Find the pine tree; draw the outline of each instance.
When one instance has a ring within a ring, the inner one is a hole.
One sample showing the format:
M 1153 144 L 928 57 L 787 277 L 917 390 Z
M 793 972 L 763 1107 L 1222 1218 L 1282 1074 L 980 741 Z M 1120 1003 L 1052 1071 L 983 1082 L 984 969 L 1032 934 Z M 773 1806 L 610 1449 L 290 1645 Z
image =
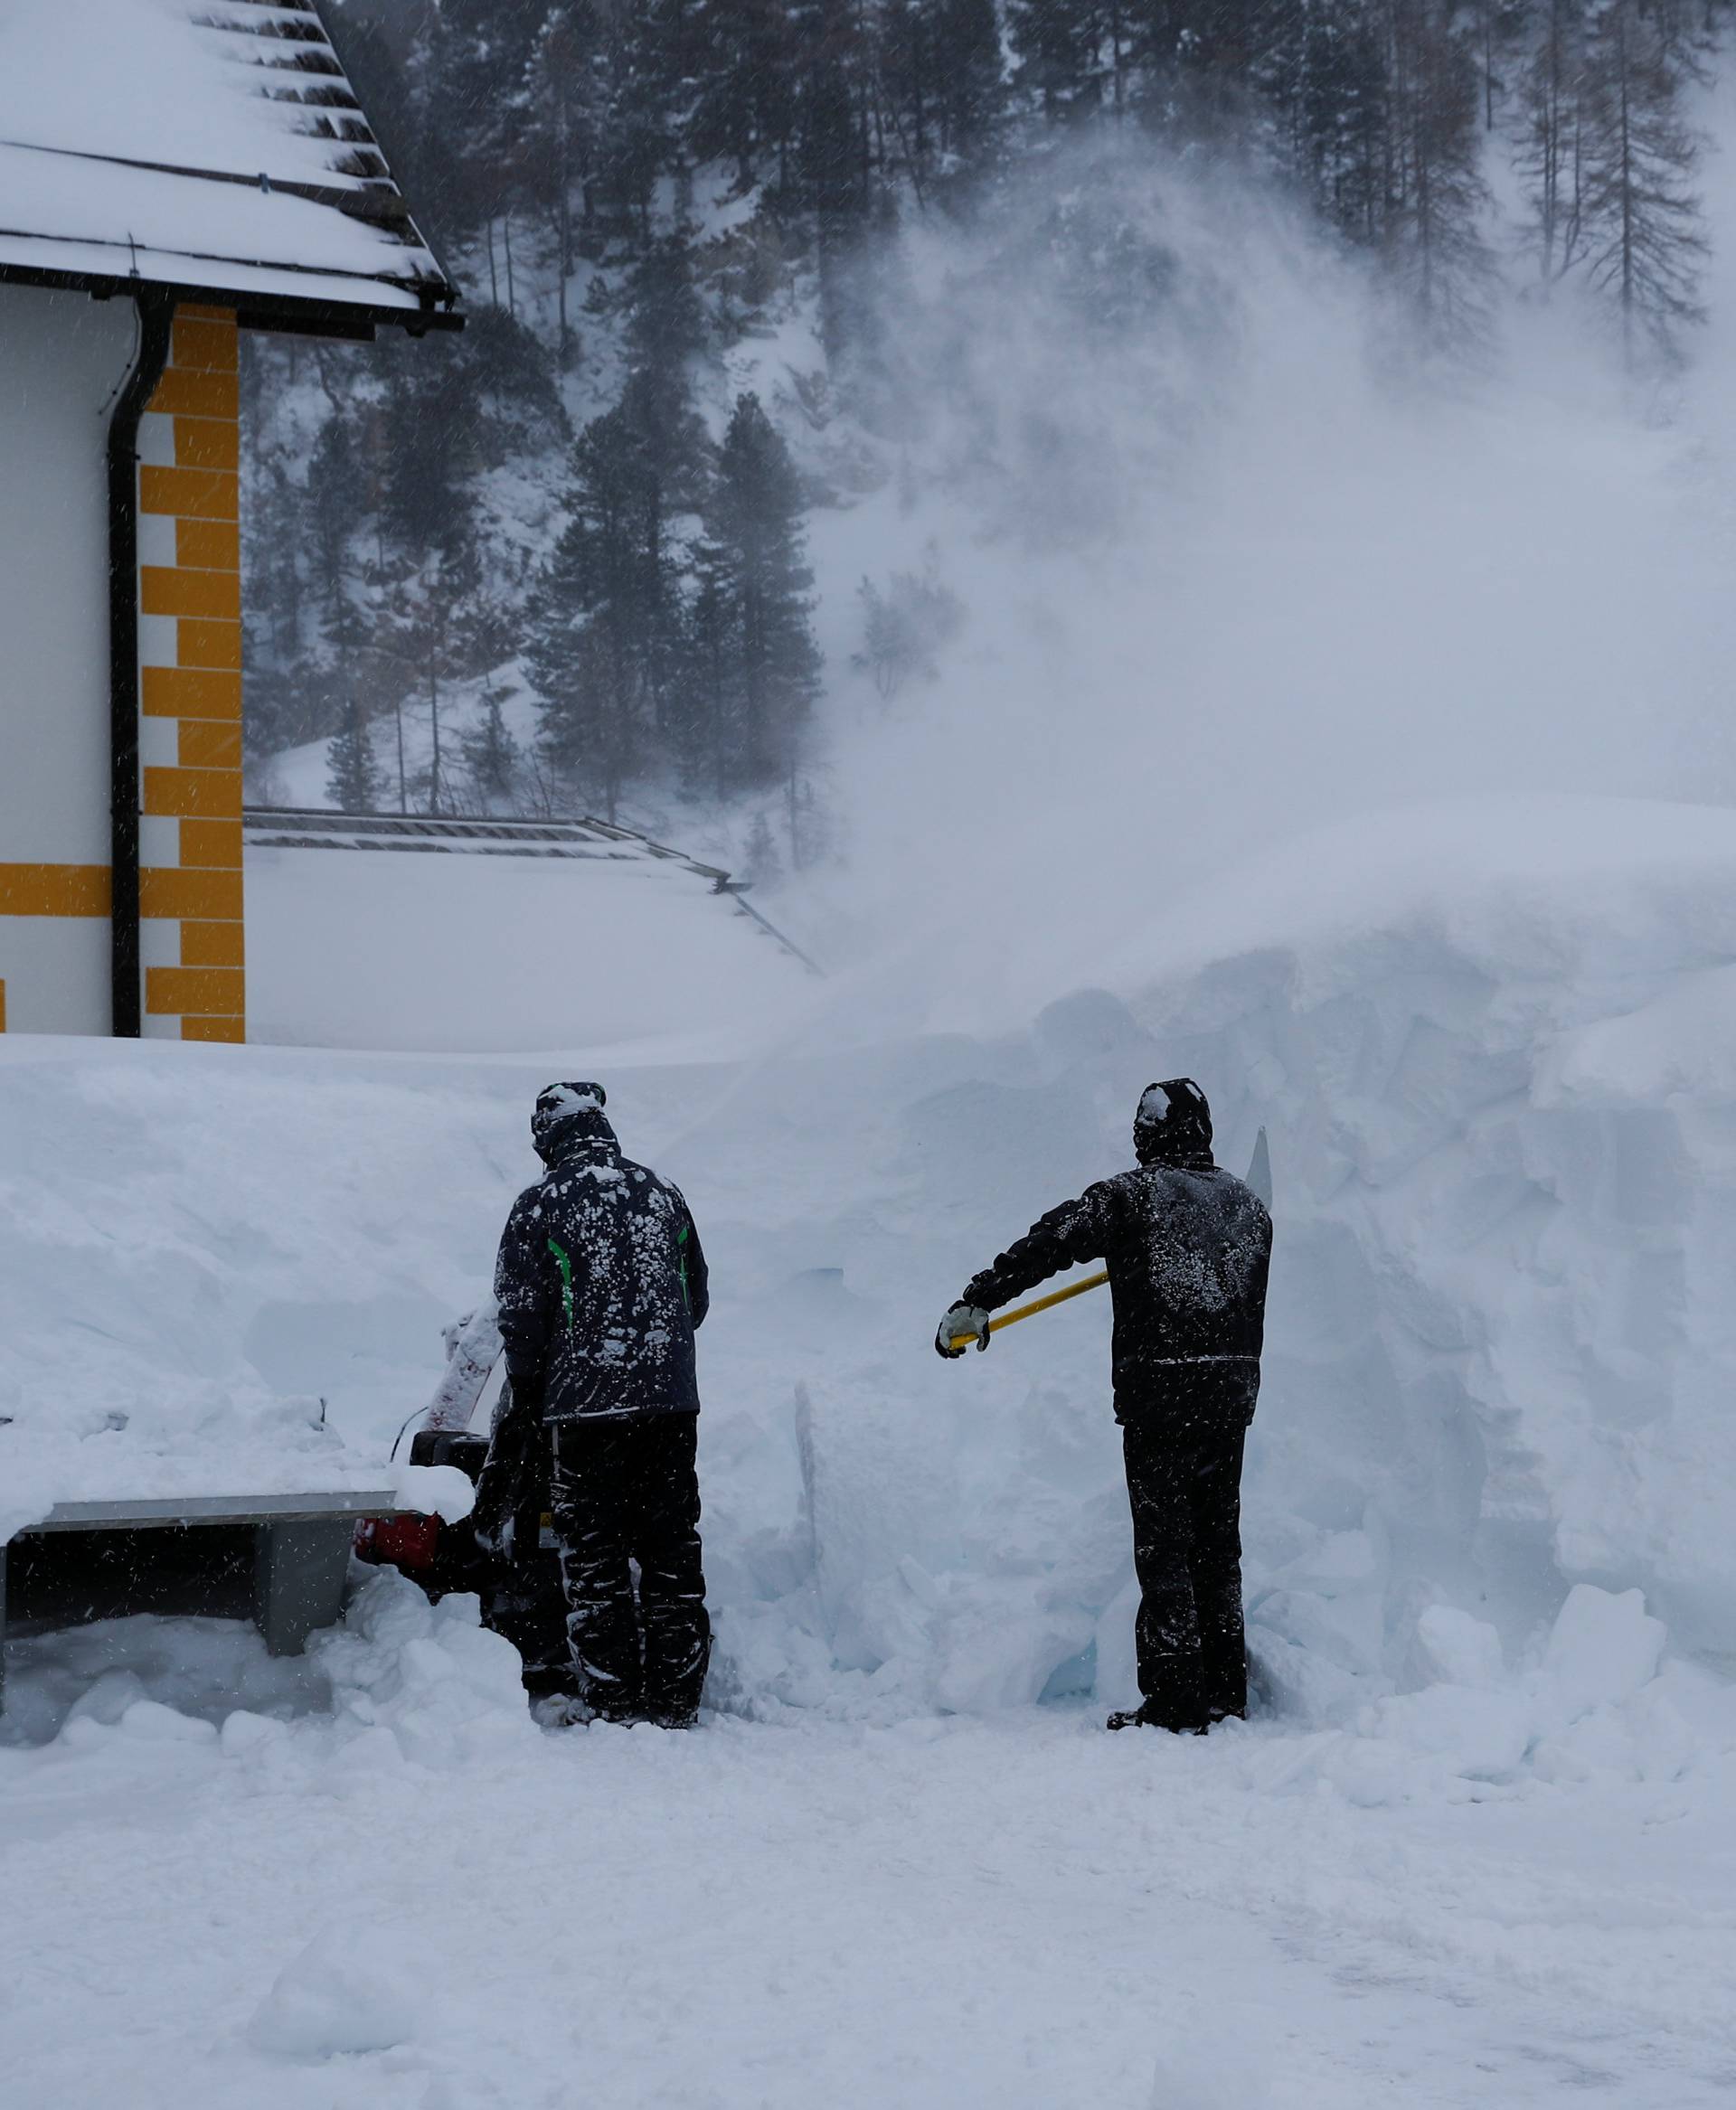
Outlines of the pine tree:
M 1528 231 L 1535 248 L 1540 273 L 1546 285 L 1557 279 L 1580 261 L 1585 233 L 1583 188 L 1586 118 L 1586 0 L 1540 0 L 1533 39 L 1520 83 L 1516 132 L 1516 165 L 1525 186 L 1530 215 Z
M 1486 194 L 1480 170 L 1479 93 L 1474 49 L 1450 0 L 1386 0 L 1390 54 L 1390 145 L 1392 170 L 1388 181 L 1383 247 L 1389 271 L 1405 296 L 1424 348 L 1464 351 L 1477 342 L 1486 328 L 1490 259 L 1479 229 Z
M 458 461 L 461 436 L 467 429 L 462 365 L 457 349 L 442 339 L 433 338 L 399 355 L 389 373 L 383 405 L 382 430 L 385 469 L 382 510 L 387 529 L 417 551 L 445 546 L 464 538 L 469 525 Z
M 573 215 L 575 187 L 581 193 L 586 224 L 594 218 L 599 172 L 599 31 L 596 8 L 586 0 L 548 6 L 530 49 L 526 68 L 528 123 L 519 135 L 518 149 L 526 191 L 546 216 L 552 238 L 557 312 L 557 360 L 563 368 L 572 365 L 579 353 L 571 316 L 570 291 L 578 259 L 579 239 Z M 492 225 L 488 236 L 492 268 Z
M 1665 357 L 1675 353 L 1683 327 L 1704 319 L 1697 291 L 1708 247 L 1691 182 L 1699 163 L 1699 141 L 1682 112 L 1686 86 L 1703 76 L 1703 64 L 1676 0 L 1603 0 L 1590 18 L 1586 46 L 1587 101 L 1580 196 L 1586 274 L 1591 286 L 1618 316 L 1628 364 L 1637 363 L 1643 343 Z
M 524 146 L 534 53 L 549 12 L 548 0 L 444 0 L 437 14 L 427 102 L 437 112 L 442 179 L 435 193 L 444 226 L 467 235 L 486 229 L 492 269 L 495 224 L 524 203 Z
M 794 784 L 803 731 L 819 691 L 822 661 L 810 625 L 812 574 L 805 560 L 804 499 L 787 445 L 767 417 L 757 395 L 739 395 L 722 447 L 706 529 L 716 550 L 728 615 L 730 693 L 733 721 L 731 777 L 747 785 Z
M 1100 25 L 1096 0 L 1005 0 L 1006 32 L 1016 61 L 1015 79 L 1020 90 L 1048 123 L 1073 120 L 1094 113 L 1101 105 Z
M 371 731 L 358 699 L 353 694 L 347 699 L 343 726 L 329 745 L 326 794 L 340 812 L 361 815 L 377 811 L 383 796 L 384 777 L 373 756 Z
M 911 677 L 936 678 L 939 654 L 964 624 L 964 605 L 939 576 L 939 551 L 931 546 L 923 571 L 893 573 L 884 593 L 865 577 L 857 589 L 863 609 L 863 647 L 853 656 L 854 664 L 871 674 L 882 698 L 890 701 Z
M 994 154 L 1005 111 L 1005 86 L 1000 26 L 994 0 L 929 0 L 923 11 L 931 22 L 931 61 L 935 83 L 938 139 L 943 175 L 967 177 L 986 168 Z
M 289 465 L 281 449 L 248 455 L 246 504 L 249 532 L 243 539 L 246 699 L 242 734 L 250 759 L 261 760 L 276 751 L 331 731 L 322 699 L 309 696 L 311 664 L 301 563 L 307 539 L 306 494 L 288 474 Z
M 470 448 L 482 466 L 497 467 L 512 455 L 540 453 L 569 446 L 571 435 L 550 354 L 535 333 L 500 306 L 482 306 L 469 316 L 454 354 L 457 369 L 445 392 L 453 405 L 462 404 Z M 444 466 L 447 477 L 462 484 L 462 470 L 455 449 Z
M 596 69 L 602 87 L 596 127 L 596 161 L 602 194 L 625 215 L 631 215 L 642 242 L 651 240 L 651 206 L 658 177 L 675 155 L 672 109 L 665 99 L 665 85 L 656 39 L 657 17 L 636 0 L 630 5 L 596 10 L 600 39 Z
M 1005 63 L 995 0 L 882 0 L 873 42 L 872 103 L 875 168 L 882 181 L 894 172 L 907 174 L 920 203 L 958 192 L 987 168 L 992 159 L 1005 106 Z
M 721 801 L 731 787 L 734 758 L 732 699 L 734 691 L 735 617 L 725 552 L 703 538 L 693 551 L 693 595 L 684 631 L 680 755 L 684 779 L 690 791 L 706 790 Z
M 1137 76 L 1136 99 L 1146 119 L 1172 135 L 1222 138 L 1239 122 L 1252 132 L 1250 101 L 1260 63 L 1269 42 L 1276 9 L 1269 0 L 1241 0 L 1228 7 L 1217 0 L 1160 0 L 1137 7 L 1129 55 Z M 1118 78 L 1124 68 L 1118 22 L 1115 62 Z
M 400 566 L 388 581 L 363 655 L 373 664 L 375 692 L 388 702 L 397 717 L 401 796 L 413 787 L 429 814 L 456 811 L 455 757 L 446 726 L 448 692 L 454 682 L 473 676 L 499 654 L 498 620 L 474 544 L 462 541 L 448 550 L 429 550 Z M 403 713 L 425 710 L 429 745 L 426 768 L 409 773 L 402 767 Z
M 756 813 L 743 854 L 742 884 L 750 889 L 765 890 L 775 886 L 782 876 L 782 862 L 773 834 L 765 812 Z
M 885 0 L 880 13 L 875 54 L 875 107 L 877 120 L 891 137 L 881 139 L 881 168 L 893 161 L 908 174 L 920 197 L 931 177 L 939 147 L 939 93 L 932 12 L 919 0 Z
M 797 871 L 809 868 L 822 861 L 831 843 L 830 817 L 817 783 L 812 776 L 793 770 L 785 788 L 786 818 L 793 865 Z
M 1265 138 L 1276 165 L 1298 179 L 1315 205 L 1348 240 L 1365 247 L 1377 247 L 1385 234 L 1391 149 L 1386 44 L 1370 0 L 1272 0 L 1266 11 L 1267 40 L 1253 71 L 1253 87 L 1269 114 Z
M 631 271 L 625 336 L 630 374 L 622 406 L 660 486 L 660 502 L 666 506 L 696 507 L 703 489 L 710 449 L 703 424 L 693 407 L 693 369 L 706 342 L 705 316 L 693 284 L 691 245 L 684 231 L 652 242 Z
M 523 761 L 518 744 L 505 724 L 501 696 L 491 686 L 486 694 L 483 715 L 477 726 L 459 738 L 464 767 L 480 809 L 486 812 L 514 808 Z
M 340 649 L 355 642 L 360 619 L 350 595 L 354 569 L 350 557 L 350 542 L 355 529 L 363 481 L 361 463 L 348 417 L 335 413 L 321 429 L 309 460 L 307 495 L 312 549 L 321 596 L 324 633 L 328 642 Z
M 760 180 L 785 188 L 788 177 L 788 158 L 795 131 L 797 52 L 783 10 L 760 0 L 709 0 L 703 17 L 703 61 L 696 78 L 686 140 L 694 159 L 733 161 L 738 188 L 744 193 Z
M 573 450 L 570 520 L 531 608 L 526 663 L 542 698 L 542 745 L 551 766 L 577 787 L 601 796 L 611 822 L 625 787 L 644 764 L 667 656 L 670 599 L 658 481 L 630 418 L 619 407 L 587 425 Z
M 801 202 L 813 212 L 823 337 L 829 363 L 835 366 L 843 353 L 866 337 L 873 323 L 863 297 L 862 265 L 873 206 L 869 56 L 852 0 L 799 0 L 792 14 L 803 56 L 799 106 L 800 149 L 798 162 Z
M 708 41 L 715 11 L 711 0 L 635 0 L 627 14 L 625 40 L 630 61 L 634 98 L 643 114 L 637 120 L 654 129 L 659 141 L 660 165 L 677 177 L 678 211 L 686 211 L 685 193 L 695 157 L 691 136 L 694 94 L 706 80 Z
M 1493 132 L 1508 88 L 1508 67 L 1524 35 L 1527 17 L 1536 0 L 1472 0 L 1472 17 L 1483 107 L 1482 120 L 1485 132 Z

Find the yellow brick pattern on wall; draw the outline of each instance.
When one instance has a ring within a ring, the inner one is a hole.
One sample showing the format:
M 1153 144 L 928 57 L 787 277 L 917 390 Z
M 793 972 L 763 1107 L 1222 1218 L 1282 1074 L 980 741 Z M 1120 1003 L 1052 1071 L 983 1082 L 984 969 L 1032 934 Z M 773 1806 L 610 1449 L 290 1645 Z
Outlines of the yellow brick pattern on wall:
M 142 422 L 140 481 L 141 741 L 141 939 L 146 1033 L 210 1041 L 245 1040 L 244 940 L 242 913 L 241 642 L 239 520 L 239 338 L 231 312 L 184 306 L 175 316 L 169 363 Z

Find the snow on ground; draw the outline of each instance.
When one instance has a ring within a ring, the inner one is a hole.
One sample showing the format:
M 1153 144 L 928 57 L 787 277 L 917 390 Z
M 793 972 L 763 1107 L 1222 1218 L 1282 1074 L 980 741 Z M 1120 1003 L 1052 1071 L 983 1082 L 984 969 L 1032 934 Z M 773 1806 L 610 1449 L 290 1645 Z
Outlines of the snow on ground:
M 9 1921 L 0 1935 L 0 2059 L 9 2102 L 249 2105 L 1107 2104 L 1194 2110 L 1374 2104 L 1711 2104 L 1735 2087 L 1736 1696 L 1726 1682 L 1736 1478 L 1723 1402 L 1736 1178 L 1736 818 L 1691 809 L 1559 801 L 1421 813 L 1301 844 L 1191 904 L 1018 1031 L 961 1013 L 947 959 L 844 983 L 755 1060 L 609 1060 L 582 1047 L 484 1060 L 18 1041 L 0 1046 L 0 1273 L 24 1289 L 0 1349 L 0 1444 L 30 1455 L 34 1500 L 120 1472 L 189 1484 L 224 1441 L 263 1457 L 326 1397 L 329 1443 L 376 1460 L 437 1375 L 439 1324 L 479 1289 L 510 1195 L 533 1172 L 526 1122 L 538 1085 L 601 1067 L 626 1144 L 681 1181 L 704 1232 L 718 1300 L 702 1342 L 708 1578 L 720 1635 L 712 1719 L 698 1737 L 535 1729 L 503 1645 L 386 1577 L 298 1671 L 264 1662 L 240 1634 L 137 1622 L 15 1648 L 0 1814 Z M 1095 1724 L 1131 1693 L 1129 1559 L 1100 1300 L 1086 1299 L 948 1366 L 929 1347 L 939 1310 L 1035 1211 L 1123 1162 L 1139 1088 L 1182 1069 L 1212 1093 L 1228 1163 L 1270 1126 L 1279 1221 L 1265 1392 L 1250 1447 L 1245 1535 L 1260 1718 L 1200 1743 L 1102 1736 Z
M 0 1754 L 0 1832 L 10 1908 L 0 1934 L 0 2057 L 18 2110 L 82 2099 L 173 2110 L 194 2100 L 237 2110 L 566 2110 L 567 2105 L 1115 2105 L 1141 2110 L 1330 2110 L 1573 2101 L 1630 2110 L 1690 2110 L 1726 2100 L 1736 2076 L 1730 1979 L 1735 1722 L 1727 1698 L 1695 1687 L 1694 1758 L 1640 1780 L 1609 1764 L 1571 1787 L 1533 1782 L 1469 1802 L 1373 1807 L 1332 1787 L 1320 1738 L 1269 1721 L 1199 1742 L 1107 1736 L 1076 1711 L 773 1727 L 722 1716 L 692 1738 L 641 1730 L 539 1733 L 505 1700 L 500 1666 L 470 1663 L 387 1580 L 366 1606 L 373 1638 L 327 1644 L 341 1698 L 329 1720 L 232 1714 L 220 1731 L 139 1700 L 111 1727 L 88 1715 L 41 1752 Z

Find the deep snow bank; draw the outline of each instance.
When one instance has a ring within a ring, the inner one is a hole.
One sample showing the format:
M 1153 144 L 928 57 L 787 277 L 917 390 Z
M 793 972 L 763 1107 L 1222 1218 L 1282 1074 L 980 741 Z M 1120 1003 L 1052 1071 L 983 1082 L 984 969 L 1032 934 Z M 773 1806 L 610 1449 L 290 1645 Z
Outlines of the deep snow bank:
M 1128 1533 L 1107 1393 L 1107 1304 L 1088 1298 L 953 1366 L 931 1354 L 933 1321 L 969 1273 L 1048 1203 L 1126 1162 L 1132 1104 L 1150 1076 L 1187 1069 L 1213 1094 L 1225 1160 L 1244 1164 L 1260 1120 L 1271 1130 L 1279 1219 L 1266 1388 L 1250 1451 L 1246 1541 L 1256 1649 L 1277 1702 L 1321 1722 L 1380 1701 L 1382 1735 L 1430 1738 L 1409 1691 L 1441 1682 L 1514 1700 L 1448 1709 L 1466 1731 L 1459 1770 L 1495 1777 L 1547 1736 L 1575 1663 L 1607 1657 L 1601 1702 L 1645 1684 L 1661 1618 L 1681 1649 L 1715 1651 L 1735 1571 L 1736 1476 L 1722 1410 L 1736 1170 L 1736 818 L 1688 809 L 1545 802 L 1405 816 L 1276 855 L 1242 890 L 1175 911 L 1139 953 L 1102 969 L 1123 994 L 1075 994 L 1016 1035 L 867 1034 L 876 987 L 840 990 L 807 1041 L 752 1064 L 607 1069 L 624 1143 L 683 1182 L 704 1229 L 717 1299 L 703 1343 L 708 1567 L 721 1637 L 714 1697 L 736 1709 L 976 1712 L 1076 1691 L 1120 1700 L 1131 1685 Z M 198 1475 L 215 1432 L 244 1430 L 257 1459 L 339 1440 L 376 1459 L 437 1375 L 439 1323 L 481 1286 L 510 1194 L 533 1172 L 525 1126 L 534 1088 L 581 1055 L 481 1062 L 18 1041 L 0 1047 L 0 1268 L 12 1305 L 0 1349 L 0 1442 L 62 1476 Z M 1571 1583 L 1639 1597 L 1585 1595 L 1545 1648 Z M 308 1429 L 318 1395 L 335 1437 Z
M 1133 1006 L 1167 1051 L 1221 1079 L 1229 1108 L 1266 1113 L 1278 1143 L 1286 1258 L 1275 1303 L 1261 1485 L 1281 1485 L 1288 1515 L 1370 1535 L 1363 1587 L 1379 1587 L 1386 1670 L 1403 1676 L 1410 1606 L 1434 1591 L 1486 1606 L 1511 1642 L 1554 1606 L 1565 1581 L 1640 1586 L 1683 1644 L 1728 1651 L 1727 1609 L 1736 1580 L 1736 1484 L 1727 1437 L 1733 1324 L 1726 1286 L 1736 1258 L 1736 974 L 1735 817 L 1718 811 L 1608 801 L 1515 800 L 1401 814 L 1281 851 L 1178 918 L 1175 943 L 1197 959 Z

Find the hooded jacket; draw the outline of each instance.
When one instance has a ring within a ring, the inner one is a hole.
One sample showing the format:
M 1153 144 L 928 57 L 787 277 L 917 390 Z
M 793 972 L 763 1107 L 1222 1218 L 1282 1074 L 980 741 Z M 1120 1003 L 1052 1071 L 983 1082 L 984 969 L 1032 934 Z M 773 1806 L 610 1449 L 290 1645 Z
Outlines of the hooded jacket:
M 1254 1192 L 1212 1160 L 1211 1114 L 1203 1091 L 1188 1079 L 1148 1087 L 1135 1121 L 1137 1168 L 1091 1185 L 1080 1198 L 1052 1210 L 965 1288 L 963 1303 L 994 1311 L 1070 1265 L 1100 1259 L 1107 1263 L 1114 1306 L 1113 1377 L 1117 1416 L 1123 1422 L 1167 1407 L 1205 1380 L 1244 1398 L 1250 1411 L 1257 1387 L 1272 1235 L 1271 1217 Z
M 552 1086 L 538 1099 L 532 1136 L 547 1169 L 514 1202 L 500 1242 L 495 1280 L 498 1326 L 515 1396 L 540 1401 L 547 1421 L 699 1410 L 693 1334 L 709 1308 L 707 1267 L 693 1218 L 680 1192 L 648 1169 L 626 1159 L 603 1111 L 605 1094 L 597 1084 Z

